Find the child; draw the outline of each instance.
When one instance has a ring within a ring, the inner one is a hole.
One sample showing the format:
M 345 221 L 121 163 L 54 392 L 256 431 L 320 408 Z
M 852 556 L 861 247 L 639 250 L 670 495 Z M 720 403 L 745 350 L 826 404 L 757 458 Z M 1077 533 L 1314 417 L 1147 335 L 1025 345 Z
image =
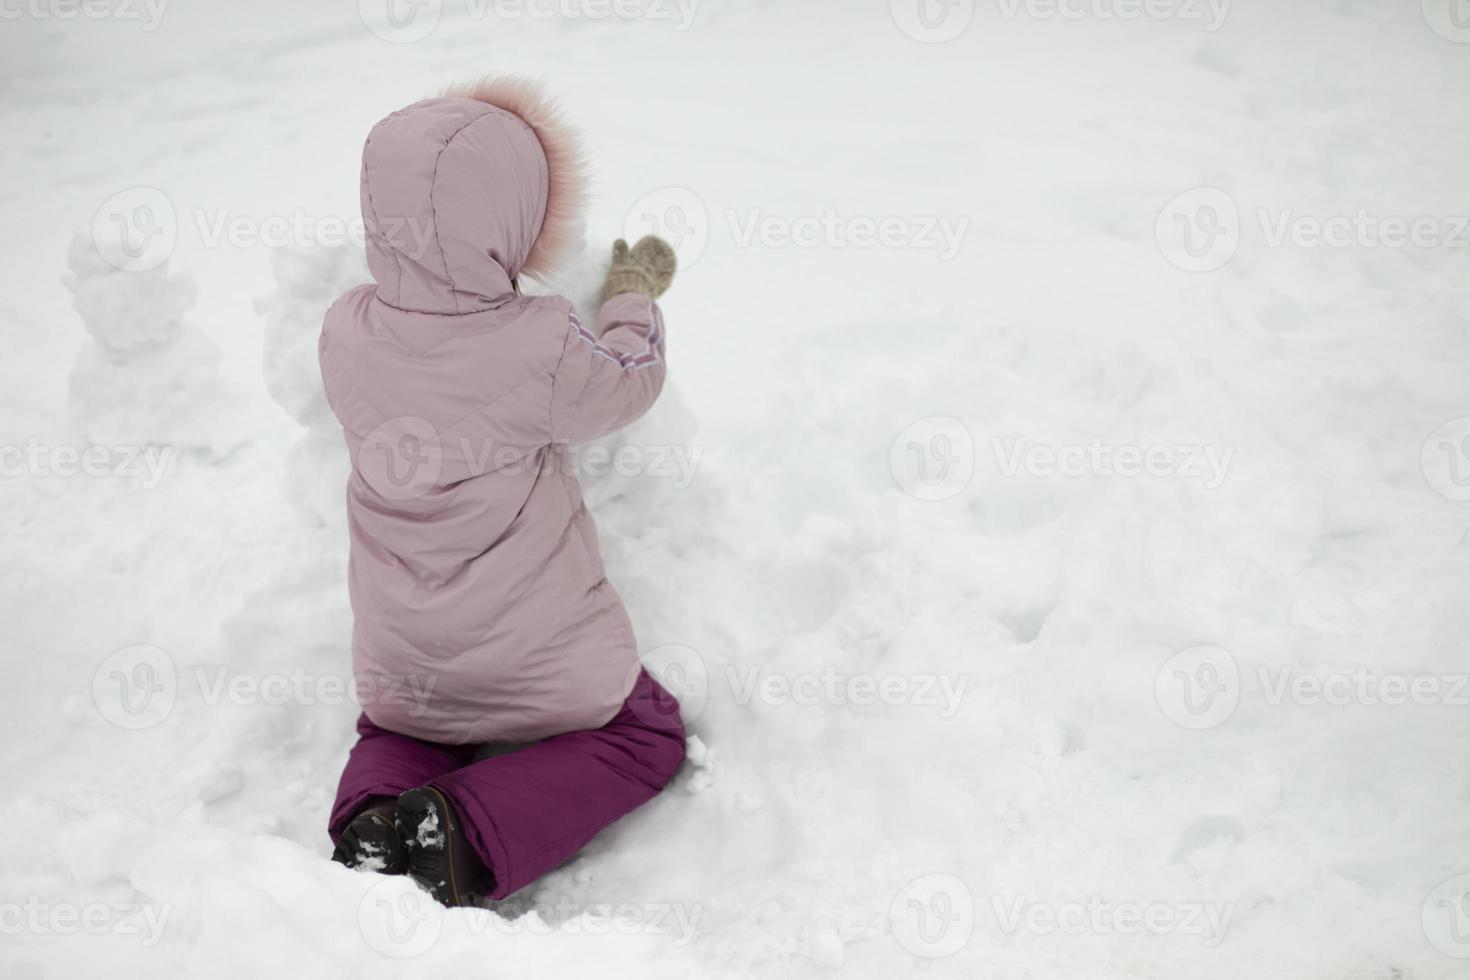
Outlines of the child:
M 319 359 L 329 402 L 343 427 L 354 466 L 347 486 L 354 671 L 364 710 L 329 822 L 335 860 L 352 867 L 410 875 L 446 906 L 506 897 L 568 859 L 597 832 L 658 793 L 684 759 L 684 737 L 675 700 L 641 668 L 629 618 L 604 572 L 594 525 L 567 462 L 567 443 L 590 440 L 640 417 L 658 396 L 665 377 L 663 321 L 655 301 L 674 278 L 674 252 L 656 237 L 616 245 L 594 333 L 565 298 L 522 296 L 516 279 L 546 273 L 569 243 L 581 200 L 582 163 L 575 139 L 539 91 L 522 80 L 486 79 L 400 109 L 374 126 L 364 147 L 361 183 L 369 265 L 375 282 L 344 294 L 325 315 Z M 483 759 L 485 746 L 515 748 Z

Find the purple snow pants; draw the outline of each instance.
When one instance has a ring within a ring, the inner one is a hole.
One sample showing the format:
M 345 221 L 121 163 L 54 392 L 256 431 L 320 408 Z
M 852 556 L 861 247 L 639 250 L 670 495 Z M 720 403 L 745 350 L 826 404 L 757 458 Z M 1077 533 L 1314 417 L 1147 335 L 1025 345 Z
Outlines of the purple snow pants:
M 343 771 L 328 828 L 333 842 L 366 801 L 376 797 L 394 797 L 410 789 L 430 785 L 444 793 L 459 816 L 470 844 L 494 876 L 495 888 L 487 898 L 503 899 L 566 861 L 601 830 L 656 795 L 673 776 L 685 755 L 685 735 L 676 700 L 645 671 L 638 679 L 619 713 L 602 728 L 563 734 L 475 762 L 476 746 L 432 743 L 384 730 L 362 716 L 357 723 L 359 738 Z

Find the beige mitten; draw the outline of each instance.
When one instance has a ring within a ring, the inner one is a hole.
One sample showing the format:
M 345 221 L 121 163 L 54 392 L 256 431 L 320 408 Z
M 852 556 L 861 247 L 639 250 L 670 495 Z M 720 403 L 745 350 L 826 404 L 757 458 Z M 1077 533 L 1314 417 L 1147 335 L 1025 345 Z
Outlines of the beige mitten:
M 655 300 L 667 290 L 673 279 L 676 267 L 676 257 L 671 245 L 656 236 L 645 236 L 630 249 L 624 239 L 619 239 L 614 243 L 612 259 L 602 293 L 602 301 L 623 293 L 640 293 Z

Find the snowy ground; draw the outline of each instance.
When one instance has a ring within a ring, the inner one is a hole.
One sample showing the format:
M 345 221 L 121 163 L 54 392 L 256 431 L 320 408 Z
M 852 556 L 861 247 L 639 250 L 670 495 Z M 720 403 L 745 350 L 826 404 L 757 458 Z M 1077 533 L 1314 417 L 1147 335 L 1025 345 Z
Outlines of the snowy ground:
M 742 2 L 583 3 L 432 1 L 394 28 L 346 3 L 173 3 L 87 6 L 0 3 L 0 350 L 1 664 L 0 974 L 10 980 L 96 976 L 389 976 L 1297 978 L 1428 980 L 1470 975 L 1470 653 L 1470 342 L 1470 169 L 1470 18 L 1459 0 L 1123 1 L 962 0 L 954 5 Z M 610 566 L 650 660 L 682 694 L 694 737 L 689 764 L 666 794 L 499 911 L 437 911 L 403 882 L 329 864 L 323 822 L 351 737 L 339 449 L 314 393 L 313 341 L 321 309 L 362 265 L 334 236 L 357 216 L 357 153 L 372 121 L 450 79 L 495 68 L 544 75 L 587 131 L 599 173 L 586 254 L 564 281 L 586 296 L 608 241 L 652 222 L 678 241 L 685 268 L 667 300 L 673 387 L 648 421 L 610 444 L 632 475 L 586 464 Z

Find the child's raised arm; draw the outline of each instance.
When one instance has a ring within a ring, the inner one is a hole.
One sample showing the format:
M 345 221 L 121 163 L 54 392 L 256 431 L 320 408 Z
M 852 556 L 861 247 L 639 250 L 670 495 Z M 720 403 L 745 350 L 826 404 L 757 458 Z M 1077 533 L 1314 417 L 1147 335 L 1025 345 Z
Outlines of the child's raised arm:
M 636 420 L 652 405 L 661 390 L 666 374 L 663 316 L 654 300 L 666 290 L 674 275 L 674 252 L 665 242 L 651 236 L 641 240 L 631 251 L 622 239 L 614 247 L 613 259 L 604 290 L 596 334 L 583 324 L 573 311 L 566 346 L 554 380 L 551 424 L 553 441 L 581 442 L 594 439 Z

